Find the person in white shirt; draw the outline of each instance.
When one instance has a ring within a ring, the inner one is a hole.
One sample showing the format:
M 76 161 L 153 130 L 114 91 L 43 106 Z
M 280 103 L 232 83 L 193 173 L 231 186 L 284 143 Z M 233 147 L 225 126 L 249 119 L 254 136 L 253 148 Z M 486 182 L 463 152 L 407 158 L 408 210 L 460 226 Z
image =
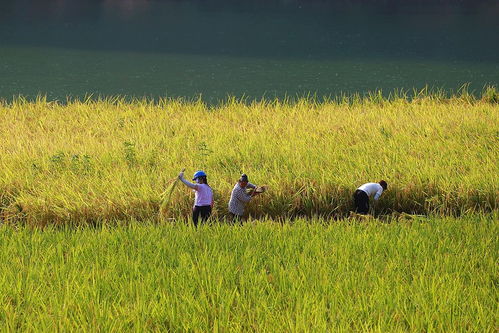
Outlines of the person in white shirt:
M 195 191 L 195 199 L 192 218 L 195 227 L 199 226 L 198 225 L 198 220 L 201 215 L 201 221 L 204 222 L 208 219 L 211 214 L 214 203 L 213 196 L 213 192 L 207 181 L 207 176 L 205 172 L 201 170 L 194 173 L 193 180 L 197 182 L 194 184 L 184 179 L 184 171 L 180 172 L 178 178 L 187 186 L 191 188 Z
M 246 189 L 250 188 L 255 189 L 256 185 L 249 183 L 248 178 L 246 174 L 242 174 L 240 178 L 233 188 L 229 202 L 229 212 L 231 216 L 232 222 L 238 222 L 242 221 L 245 206 L 258 192 L 254 191 L 250 194 L 246 193 Z
M 383 192 L 387 190 L 387 181 L 382 180 L 378 183 L 368 183 L 364 184 L 358 188 L 353 195 L 355 207 L 355 212 L 361 214 L 368 214 L 369 210 L 369 198 L 373 196 L 375 201 L 377 201 Z

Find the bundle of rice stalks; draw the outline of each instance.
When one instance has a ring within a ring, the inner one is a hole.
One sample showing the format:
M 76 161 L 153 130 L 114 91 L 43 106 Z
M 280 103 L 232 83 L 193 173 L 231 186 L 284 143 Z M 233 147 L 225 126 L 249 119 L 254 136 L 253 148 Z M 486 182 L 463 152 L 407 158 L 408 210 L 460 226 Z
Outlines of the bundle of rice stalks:
M 246 189 L 246 193 L 250 194 L 255 193 L 263 193 L 267 191 L 268 187 L 269 186 L 263 185 L 262 186 L 258 186 L 255 188 L 250 188 Z
M 403 212 L 401 213 L 394 213 L 395 218 L 399 221 L 415 221 L 424 219 L 427 217 L 424 215 L 412 214 L 410 214 Z
M 361 221 L 366 220 L 374 219 L 374 216 L 373 216 L 369 214 L 360 214 L 353 211 L 350 211 L 349 214 L 349 218 L 352 219 L 363 220 Z
M 168 217 L 168 213 L 170 209 L 171 205 L 170 206 L 172 195 L 172 194 L 178 182 L 178 178 L 174 178 L 169 181 L 166 189 L 160 196 L 161 200 L 158 215 L 160 219 L 164 219 Z

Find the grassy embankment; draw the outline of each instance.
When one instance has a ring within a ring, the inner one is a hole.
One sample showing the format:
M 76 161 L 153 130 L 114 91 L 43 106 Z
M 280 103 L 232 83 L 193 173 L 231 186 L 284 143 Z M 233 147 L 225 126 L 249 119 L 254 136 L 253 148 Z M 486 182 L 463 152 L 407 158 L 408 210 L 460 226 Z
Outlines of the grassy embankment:
M 422 94 L 410 99 L 405 96 L 386 99 L 377 94 L 364 98 L 354 97 L 320 103 L 305 99 L 294 102 L 268 101 L 245 103 L 232 100 L 218 107 L 209 107 L 201 102 L 176 100 L 128 102 L 120 98 L 95 101 L 48 102 L 42 99 L 31 103 L 20 98 L 10 103 L 0 103 L 0 217 L 4 222 L 37 225 L 74 222 L 86 224 L 108 219 L 155 219 L 158 215 L 162 194 L 183 166 L 188 174 L 204 168 L 216 193 L 215 217 L 224 216 L 231 189 L 241 172 L 248 173 L 251 182 L 270 185 L 270 191 L 250 204 L 248 210 L 253 216 L 286 217 L 299 216 L 345 216 L 351 208 L 351 195 L 357 186 L 367 181 L 388 180 L 389 190 L 378 203 L 377 212 L 401 212 L 442 215 L 497 211 L 499 192 L 499 107 L 496 90 L 490 87 L 480 99 L 464 93 L 448 97 L 438 94 Z M 177 186 L 165 217 L 188 216 L 193 201 L 192 193 L 182 186 Z
M 265 332 L 302 331 L 453 332 L 458 331 L 497 332 L 498 234 L 497 216 L 481 216 L 415 221 L 411 223 L 347 222 L 321 224 L 318 220 L 300 220 L 282 225 L 273 222 L 249 223 L 240 228 L 224 225 L 202 226 L 197 230 L 184 224 L 150 225 L 137 223 L 113 228 L 68 228 L 62 229 L 0 228 L 0 331 L 144 331 L 261 331 Z

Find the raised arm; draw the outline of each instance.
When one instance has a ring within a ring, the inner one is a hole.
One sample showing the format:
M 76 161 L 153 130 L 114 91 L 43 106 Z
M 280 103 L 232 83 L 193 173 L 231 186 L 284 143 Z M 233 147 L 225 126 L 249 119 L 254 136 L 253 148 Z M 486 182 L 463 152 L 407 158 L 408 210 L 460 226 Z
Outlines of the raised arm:
M 178 179 L 182 181 L 185 185 L 195 190 L 199 189 L 197 184 L 194 184 L 188 181 L 184 178 L 184 173 L 182 170 L 179 174 Z

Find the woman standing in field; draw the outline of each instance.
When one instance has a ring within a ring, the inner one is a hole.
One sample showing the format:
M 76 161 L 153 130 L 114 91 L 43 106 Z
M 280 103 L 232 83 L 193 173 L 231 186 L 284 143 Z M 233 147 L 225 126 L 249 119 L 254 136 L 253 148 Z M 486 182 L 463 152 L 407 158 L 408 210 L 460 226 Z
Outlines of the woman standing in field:
M 204 222 L 208 219 L 211 214 L 214 203 L 213 198 L 213 192 L 207 181 L 207 176 L 205 172 L 201 170 L 194 173 L 193 180 L 197 182 L 194 184 L 184 179 L 184 171 L 180 172 L 178 178 L 187 186 L 193 189 L 195 193 L 195 200 L 194 204 L 192 217 L 195 228 L 196 226 L 197 228 L 199 216 L 201 216 L 201 221 Z

